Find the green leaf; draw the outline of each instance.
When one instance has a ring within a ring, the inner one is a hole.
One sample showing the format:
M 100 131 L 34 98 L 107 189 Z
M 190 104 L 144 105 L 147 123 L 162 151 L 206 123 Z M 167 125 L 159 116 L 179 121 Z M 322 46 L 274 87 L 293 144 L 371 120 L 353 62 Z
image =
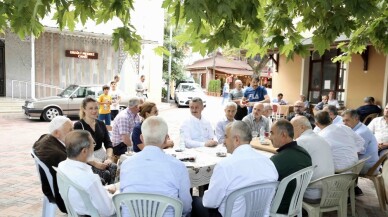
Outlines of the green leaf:
M 153 49 L 155 53 L 159 56 L 166 55 L 166 56 L 170 56 L 171 54 L 168 49 L 163 46 L 159 46 Z
M 330 41 L 325 38 L 322 36 L 318 35 L 314 35 L 312 39 L 314 47 L 322 57 L 323 53 L 324 55 L 325 50 L 330 48 Z

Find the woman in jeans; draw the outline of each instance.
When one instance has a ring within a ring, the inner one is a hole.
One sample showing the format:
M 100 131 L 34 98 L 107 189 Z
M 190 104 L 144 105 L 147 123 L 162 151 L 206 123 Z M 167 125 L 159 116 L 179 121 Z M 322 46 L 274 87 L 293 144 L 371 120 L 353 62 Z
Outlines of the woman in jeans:
M 98 103 L 94 98 L 90 97 L 86 97 L 82 102 L 80 112 L 80 120 L 74 124 L 74 129 L 86 130 L 90 132 L 95 142 L 94 153 L 94 157 L 87 162 L 92 166 L 93 172 L 99 175 L 103 184 L 113 184 L 116 176 L 117 165 L 113 163 L 113 154 L 112 143 L 110 139 L 108 131 L 104 122 L 99 120 L 98 119 Z M 104 144 L 105 149 L 101 146 Z

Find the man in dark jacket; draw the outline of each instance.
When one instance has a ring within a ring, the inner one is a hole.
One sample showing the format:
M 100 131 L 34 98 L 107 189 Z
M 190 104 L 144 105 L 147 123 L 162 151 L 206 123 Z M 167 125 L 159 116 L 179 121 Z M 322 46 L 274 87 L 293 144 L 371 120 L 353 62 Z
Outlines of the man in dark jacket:
M 358 110 L 356 110 L 359 115 L 360 121 L 363 122 L 365 118 L 369 115 L 374 113 L 378 113 L 380 116 L 381 110 L 381 108 L 374 104 L 374 98 L 372 97 L 365 97 L 364 100 L 364 105 L 356 109 Z M 371 120 L 370 120 L 366 122 L 365 125 L 367 125 L 369 124 Z
M 58 164 L 63 161 L 67 159 L 66 149 L 64 143 L 64 139 L 67 134 L 73 130 L 73 125 L 70 119 L 63 116 L 57 116 L 50 122 L 49 126 L 49 130 L 50 134 L 44 134 L 37 140 L 33 146 L 34 151 L 36 156 L 48 167 L 53 178 L 53 186 L 55 195 L 53 195 L 50 186 L 42 168 L 40 168 L 40 172 L 42 183 L 42 190 L 50 202 L 55 202 L 60 210 L 66 214 L 66 208 L 62 199 L 59 193 L 57 184 L 56 171 L 52 168 L 53 166 L 58 167 Z

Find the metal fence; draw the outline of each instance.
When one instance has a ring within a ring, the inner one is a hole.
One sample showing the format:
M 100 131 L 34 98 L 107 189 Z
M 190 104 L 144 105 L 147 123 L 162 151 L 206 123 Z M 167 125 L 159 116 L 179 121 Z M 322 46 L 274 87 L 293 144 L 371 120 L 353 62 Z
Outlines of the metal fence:
M 30 97 L 31 97 L 31 81 L 26 81 L 12 80 L 11 82 L 11 86 L 12 90 L 11 91 L 12 99 L 16 98 L 17 99 L 26 99 Z M 64 89 L 57 86 L 51 85 L 35 82 L 35 97 L 38 98 L 46 97 L 50 96 L 54 96 L 60 93 Z

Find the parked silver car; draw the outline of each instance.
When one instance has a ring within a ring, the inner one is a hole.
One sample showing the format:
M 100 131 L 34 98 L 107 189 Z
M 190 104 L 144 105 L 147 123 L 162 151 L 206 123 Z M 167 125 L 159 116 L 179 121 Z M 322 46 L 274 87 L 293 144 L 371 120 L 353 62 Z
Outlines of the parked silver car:
M 97 98 L 102 92 L 102 85 L 70 85 L 58 95 L 50 97 L 33 100 L 31 99 L 25 101 L 25 105 L 22 107 L 26 116 L 29 118 L 39 118 L 42 120 L 51 121 L 55 117 L 59 115 L 65 115 L 69 117 L 78 117 L 82 100 L 87 96 L 91 96 Z M 122 101 L 123 105 L 120 105 L 120 109 L 124 109 L 128 101 L 124 101 L 122 97 L 121 103 Z

